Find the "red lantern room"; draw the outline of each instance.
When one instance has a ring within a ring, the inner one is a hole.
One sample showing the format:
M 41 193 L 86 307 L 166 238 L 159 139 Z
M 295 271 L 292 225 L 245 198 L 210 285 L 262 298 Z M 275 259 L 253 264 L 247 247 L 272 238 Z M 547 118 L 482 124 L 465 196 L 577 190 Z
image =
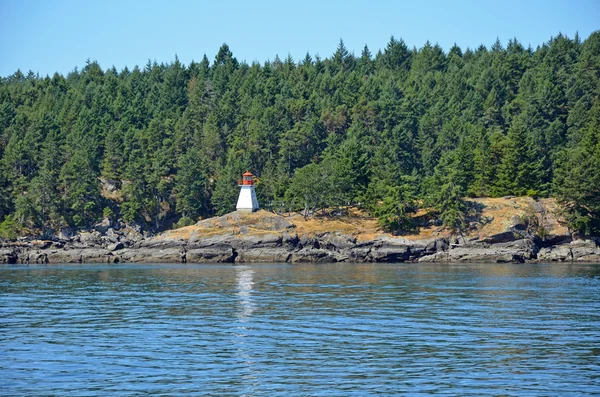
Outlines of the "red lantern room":
M 242 180 L 238 182 L 239 186 L 253 186 L 253 174 L 249 173 L 251 172 L 247 172 L 243 174 L 243 178 Z

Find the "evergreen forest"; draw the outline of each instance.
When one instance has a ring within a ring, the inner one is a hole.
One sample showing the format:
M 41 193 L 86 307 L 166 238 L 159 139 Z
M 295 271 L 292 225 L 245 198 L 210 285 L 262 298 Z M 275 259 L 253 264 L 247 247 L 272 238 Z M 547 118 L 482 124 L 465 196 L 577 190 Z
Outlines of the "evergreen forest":
M 245 170 L 254 173 L 261 207 L 299 210 L 309 215 L 321 209 L 357 205 L 379 218 L 383 228 L 400 233 L 412 229 L 410 213 L 424 206 L 435 209 L 445 227 L 459 230 L 465 226 L 466 197 L 502 197 L 508 195 L 557 198 L 573 231 L 586 235 L 600 235 L 600 30 L 583 39 L 560 34 L 533 50 L 515 40 L 464 50 L 455 45 L 447 51 L 427 41 L 421 48 L 410 48 L 403 40 L 392 37 L 380 52 L 372 53 L 366 45 L 360 54 L 349 53 L 341 39 L 334 54 L 324 58 L 307 53 L 304 59 L 278 58 L 263 64 L 240 62 L 225 43 L 214 59 L 182 64 L 177 57 L 169 64 L 153 62 L 119 71 L 114 67 L 106 70 L 93 60 L 65 75 L 55 73 L 52 77 L 20 72 L 0 79 L 0 229 L 5 235 L 31 233 L 51 234 L 65 227 L 87 229 L 106 217 L 154 231 L 191 224 L 202 218 L 233 212 L 239 190 L 237 182 Z

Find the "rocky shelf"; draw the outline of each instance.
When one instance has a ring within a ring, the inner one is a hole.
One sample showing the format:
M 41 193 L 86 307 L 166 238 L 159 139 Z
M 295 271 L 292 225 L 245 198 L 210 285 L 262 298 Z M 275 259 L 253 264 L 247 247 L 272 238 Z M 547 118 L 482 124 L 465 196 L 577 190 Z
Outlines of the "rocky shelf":
M 503 232 L 483 237 L 463 237 L 449 236 L 416 240 L 382 235 L 367 239 L 357 237 L 338 232 L 325 232 L 312 235 L 298 234 L 294 225 L 284 218 L 273 214 L 243 216 L 233 213 L 222 217 L 205 220 L 194 226 L 172 231 L 151 238 L 129 230 L 116 230 L 109 227 L 105 230 L 82 233 L 69 237 L 6 244 L 0 248 L 0 263 L 212 263 L 299 262 L 487 262 L 491 263 L 508 262 L 600 262 L 600 241 L 595 239 L 575 240 L 568 234 L 548 235 L 543 238 L 531 234 L 517 223 Z

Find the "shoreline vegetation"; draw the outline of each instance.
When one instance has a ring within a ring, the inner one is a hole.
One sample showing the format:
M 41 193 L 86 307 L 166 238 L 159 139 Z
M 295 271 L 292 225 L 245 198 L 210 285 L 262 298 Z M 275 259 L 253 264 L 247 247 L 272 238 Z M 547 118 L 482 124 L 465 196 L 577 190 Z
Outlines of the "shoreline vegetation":
M 235 262 L 274 258 L 281 260 L 422 260 L 426 257 L 445 258 L 461 252 L 452 248 L 501 249 L 502 260 L 537 260 L 555 243 L 592 245 L 600 232 L 600 30 L 585 38 L 557 35 L 538 48 L 525 47 L 515 39 L 469 50 L 454 46 L 447 51 L 429 41 L 417 49 L 392 36 L 384 49 L 373 54 L 366 45 L 359 55 L 349 52 L 341 39 L 334 54 L 324 58 L 307 54 L 303 59 L 279 58 L 261 64 L 240 62 L 225 43 L 211 63 L 206 56 L 185 66 L 177 59 L 167 64 L 150 61 L 143 67 L 102 69 L 97 62 L 88 60 L 84 67 L 64 75 L 43 76 L 19 71 L 0 79 L 0 236 L 4 261 L 58 261 L 58 252 L 71 252 L 66 260 L 134 260 L 150 244 L 172 251 L 165 261 L 208 261 L 205 242 L 218 237 L 215 260 Z M 240 226 L 225 233 L 192 233 L 188 241 L 176 234 L 226 219 L 244 220 L 232 214 L 239 191 L 237 180 L 247 171 L 255 175 L 254 186 L 262 208 L 273 214 L 303 213 L 304 217 L 278 216 L 292 227 L 277 230 L 267 243 L 259 239 L 262 232 Z M 495 205 L 503 207 L 511 222 L 499 223 Z M 276 256 L 258 253 L 263 248 L 280 250 Z M 558 257 L 577 259 L 571 251 Z
M 47 240 L 24 240 L 3 245 L 0 249 L 0 263 L 42 264 L 57 263 L 204 263 L 301 262 L 483 262 L 487 263 L 560 262 L 600 262 L 600 242 L 596 239 L 576 239 L 565 226 L 554 199 L 537 200 L 527 197 L 508 197 L 493 199 L 472 199 L 468 202 L 477 210 L 469 216 L 469 227 L 459 236 L 442 227 L 440 221 L 425 211 L 414 215 L 414 223 L 420 226 L 411 234 L 400 237 L 385 232 L 379 227 L 377 219 L 356 208 L 347 208 L 345 213 L 326 213 L 308 218 L 296 213 L 278 214 L 262 210 L 249 214 L 232 213 L 200 221 L 194 225 L 171 230 L 152 236 L 143 234 L 129 227 L 105 222 L 98 224 L 94 230 Z

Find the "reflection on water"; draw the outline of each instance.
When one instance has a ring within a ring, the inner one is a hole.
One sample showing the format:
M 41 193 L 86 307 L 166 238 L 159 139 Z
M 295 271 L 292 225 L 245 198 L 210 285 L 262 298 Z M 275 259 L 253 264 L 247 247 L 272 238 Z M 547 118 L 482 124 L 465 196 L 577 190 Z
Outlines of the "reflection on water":
M 253 270 L 247 266 L 236 267 L 237 292 L 240 308 L 238 317 L 241 322 L 245 322 L 254 310 L 254 304 L 252 300 L 252 289 L 254 284 L 253 279 Z
M 136 395 L 141 394 L 267 396 L 313 395 L 328 396 L 409 395 L 600 395 L 600 265 L 564 264 L 545 265 L 407 264 L 273 264 L 242 266 L 150 265 L 0 266 L 0 395 Z
M 261 369 L 256 366 L 252 351 L 252 345 L 253 341 L 249 338 L 251 335 L 251 329 L 248 323 L 253 312 L 255 305 L 252 299 L 253 279 L 254 272 L 250 266 L 239 266 L 235 267 L 236 279 L 236 284 L 238 303 L 237 317 L 238 321 L 233 342 L 236 347 L 237 354 L 236 357 L 241 364 L 239 377 L 243 380 L 242 386 L 241 395 L 254 395 L 255 387 Z

